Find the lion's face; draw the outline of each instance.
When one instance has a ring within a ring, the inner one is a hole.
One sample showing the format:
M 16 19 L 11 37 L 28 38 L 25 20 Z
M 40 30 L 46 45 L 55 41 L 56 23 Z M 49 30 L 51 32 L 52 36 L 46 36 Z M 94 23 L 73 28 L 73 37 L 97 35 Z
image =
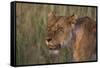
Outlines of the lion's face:
M 74 15 L 69 17 L 61 16 L 55 16 L 52 12 L 50 16 L 49 14 L 47 29 L 47 33 L 46 42 L 47 47 L 51 50 L 57 50 L 64 46 L 65 45 L 67 45 L 70 46 L 68 45 L 71 40 L 72 36 L 72 32 L 73 24 L 75 23 L 76 17 Z

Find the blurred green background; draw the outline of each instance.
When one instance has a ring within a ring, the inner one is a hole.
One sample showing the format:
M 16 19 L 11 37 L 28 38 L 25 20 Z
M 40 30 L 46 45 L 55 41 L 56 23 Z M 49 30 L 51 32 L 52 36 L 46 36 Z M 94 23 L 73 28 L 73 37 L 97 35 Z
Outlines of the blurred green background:
M 47 27 L 48 15 L 51 11 L 55 11 L 57 16 L 69 16 L 73 14 L 73 13 L 77 15 L 79 17 L 88 16 L 95 20 L 96 20 L 96 8 L 94 7 L 85 7 L 75 6 L 53 5 L 35 4 L 21 3 L 17 3 L 16 6 L 16 65 L 22 65 L 35 64 L 39 64 L 54 63 L 51 58 L 47 47 L 46 48 L 45 39 L 47 33 L 46 31 Z M 70 53 L 71 51 L 67 49 L 62 49 L 62 51 L 59 56 L 59 62 L 58 59 L 56 63 L 70 62 L 71 58 L 70 60 Z

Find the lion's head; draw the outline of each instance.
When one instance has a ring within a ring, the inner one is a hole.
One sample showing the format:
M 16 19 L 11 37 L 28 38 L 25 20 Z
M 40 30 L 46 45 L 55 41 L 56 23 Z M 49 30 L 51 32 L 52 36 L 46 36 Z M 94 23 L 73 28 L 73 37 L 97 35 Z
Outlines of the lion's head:
M 72 29 L 74 28 L 74 24 L 76 21 L 77 17 L 74 15 L 68 17 L 64 16 L 56 16 L 54 12 L 50 12 L 52 13 L 49 13 L 48 18 L 47 33 L 46 42 L 47 47 L 51 50 L 57 50 L 62 47 L 65 46 L 69 45 L 67 46 L 71 45 L 68 43 L 71 41 L 72 35 Z

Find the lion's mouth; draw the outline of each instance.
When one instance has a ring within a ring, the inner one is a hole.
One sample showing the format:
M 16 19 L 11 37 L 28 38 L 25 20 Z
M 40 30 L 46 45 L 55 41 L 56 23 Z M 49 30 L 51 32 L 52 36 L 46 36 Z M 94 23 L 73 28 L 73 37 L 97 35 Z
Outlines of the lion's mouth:
M 61 48 L 61 45 L 59 44 L 57 45 L 49 45 L 49 49 L 52 50 L 57 50 Z
M 46 41 L 46 44 L 50 51 L 51 50 L 57 50 L 61 48 L 61 44 L 56 44 Z

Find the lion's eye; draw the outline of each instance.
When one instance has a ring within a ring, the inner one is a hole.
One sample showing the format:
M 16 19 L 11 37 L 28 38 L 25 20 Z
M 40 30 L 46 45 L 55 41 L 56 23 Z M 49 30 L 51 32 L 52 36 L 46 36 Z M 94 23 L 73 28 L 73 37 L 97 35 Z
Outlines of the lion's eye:
M 59 31 L 64 32 L 63 27 L 61 27 L 60 26 Z

